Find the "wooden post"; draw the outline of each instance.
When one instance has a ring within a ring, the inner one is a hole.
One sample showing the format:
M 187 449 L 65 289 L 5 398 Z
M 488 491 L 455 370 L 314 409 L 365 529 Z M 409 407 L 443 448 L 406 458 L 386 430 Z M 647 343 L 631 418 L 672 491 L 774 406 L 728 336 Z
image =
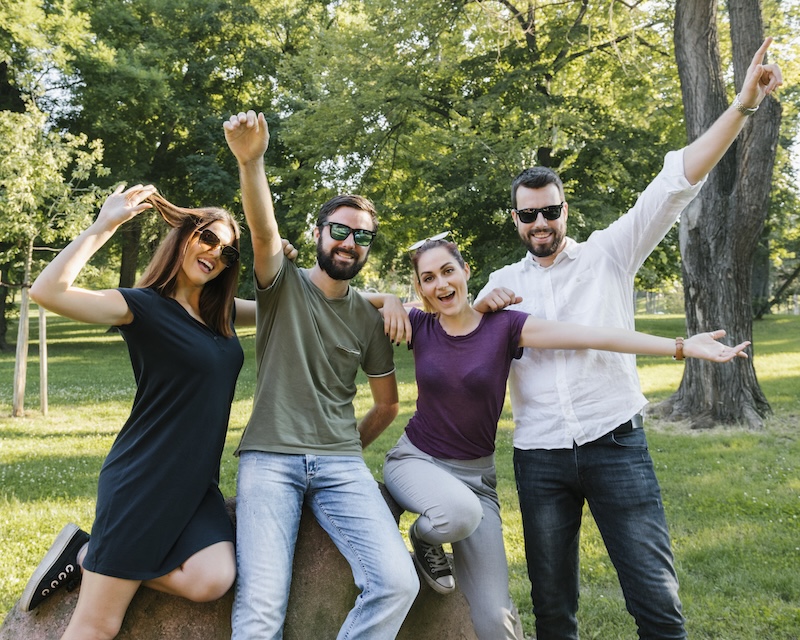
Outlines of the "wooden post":
M 21 292 L 20 313 L 16 351 L 13 391 L 12 417 L 24 417 L 24 400 L 26 383 L 28 344 L 29 314 L 29 302 L 28 287 L 23 287 Z
M 44 308 L 39 304 L 39 343 L 40 377 L 40 406 L 43 416 L 48 416 L 48 374 L 46 328 L 46 313 Z

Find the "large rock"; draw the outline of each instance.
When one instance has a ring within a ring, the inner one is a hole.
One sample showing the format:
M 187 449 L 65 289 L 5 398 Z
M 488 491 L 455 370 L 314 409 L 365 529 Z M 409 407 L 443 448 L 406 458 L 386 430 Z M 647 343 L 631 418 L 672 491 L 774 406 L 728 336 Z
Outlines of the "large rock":
M 358 593 L 352 579 L 349 565 L 310 513 L 304 510 L 299 533 L 284 635 L 285 640 L 334 640 Z M 141 588 L 129 606 L 118 640 L 229 640 L 231 633 L 230 619 L 233 597 L 232 591 L 220 600 L 210 603 L 193 603 L 184 599 Z M 420 592 L 398 636 L 398 640 L 477 640 L 471 621 L 467 602 L 459 591 L 446 596 L 435 593 L 423 580 Z M 68 593 L 58 592 L 32 612 L 23 614 L 15 605 L 7 616 L 0 631 L 0 640 L 56 640 L 62 635 L 76 605 L 78 592 Z M 385 496 L 397 520 L 402 512 L 384 490 Z M 230 499 L 229 508 L 233 517 L 234 502 Z M 523 638 L 520 626 L 516 632 L 519 640 Z

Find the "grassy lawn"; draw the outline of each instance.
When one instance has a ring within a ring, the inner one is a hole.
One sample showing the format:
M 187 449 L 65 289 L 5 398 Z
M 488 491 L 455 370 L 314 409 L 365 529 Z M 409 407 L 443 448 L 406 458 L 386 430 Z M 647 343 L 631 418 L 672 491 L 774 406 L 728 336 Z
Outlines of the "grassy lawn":
M 800 407 L 800 317 L 774 316 L 755 324 L 753 339 L 757 376 L 775 412 L 761 433 L 728 426 L 696 433 L 685 425 L 648 421 L 648 436 L 661 484 L 671 529 L 689 633 L 692 638 L 779 640 L 800 639 Z M 28 577 L 64 523 L 72 520 L 88 530 L 92 525 L 97 473 L 128 411 L 135 390 L 126 351 L 120 336 L 48 315 L 49 373 L 49 417 L 43 418 L 38 411 L 38 347 L 33 341 L 29 363 L 25 418 L 10 419 L 14 354 L 0 354 L 0 554 L 5 575 L 0 585 L 0 622 L 19 597 Z M 625 610 L 616 576 L 588 510 L 582 536 L 581 638 L 609 640 L 636 637 L 634 624 Z M 511 461 L 511 415 L 508 403 L 499 428 L 497 462 L 513 597 L 521 613 L 526 634 L 533 634 L 533 625 Z M 222 490 L 227 496 L 235 493 L 236 460 L 232 454 L 248 415 L 254 388 L 253 331 L 241 335 L 247 361 L 239 382 L 222 469 Z M 415 392 L 411 354 L 403 347 L 396 350 L 402 407 L 399 418 L 366 453 L 371 470 L 380 478 L 383 455 L 399 436 L 414 408 Z M 639 358 L 639 368 L 644 392 L 653 402 L 664 399 L 678 387 L 683 366 L 666 358 Z M 667 337 L 685 333 L 683 318 L 676 316 L 647 316 L 637 320 L 638 329 Z M 368 389 L 362 384 L 356 404 L 361 414 L 369 406 Z M 401 527 L 406 528 L 411 520 L 405 515 Z M 36 338 L 35 314 L 31 337 Z

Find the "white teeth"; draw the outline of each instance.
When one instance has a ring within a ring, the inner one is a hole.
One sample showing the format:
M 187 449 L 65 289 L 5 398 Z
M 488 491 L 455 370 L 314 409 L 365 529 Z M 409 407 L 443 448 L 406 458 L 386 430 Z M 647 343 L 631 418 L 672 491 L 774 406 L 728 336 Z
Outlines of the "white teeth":
M 209 271 L 213 270 L 213 265 L 209 262 L 203 259 L 198 259 L 199 262 L 208 268 Z

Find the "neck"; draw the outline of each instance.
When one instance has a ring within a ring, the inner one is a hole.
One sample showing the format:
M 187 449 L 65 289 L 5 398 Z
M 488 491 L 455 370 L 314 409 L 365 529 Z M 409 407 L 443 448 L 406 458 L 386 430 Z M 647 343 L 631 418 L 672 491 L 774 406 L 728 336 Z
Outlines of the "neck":
M 199 301 L 203 288 L 201 285 L 200 287 L 183 285 L 179 283 L 172 295 L 173 298 L 190 313 L 193 317 L 202 322 L 199 307 Z
M 439 314 L 438 319 L 441 326 L 448 335 L 455 336 L 465 335 L 475 330 L 479 324 L 483 314 L 475 310 L 470 305 L 465 305 L 464 308 L 454 315 L 447 315 Z
M 309 277 L 312 283 L 328 298 L 342 298 L 346 296 L 350 285 L 350 280 L 337 280 L 332 278 L 320 267 L 319 263 L 316 263 L 309 271 Z

